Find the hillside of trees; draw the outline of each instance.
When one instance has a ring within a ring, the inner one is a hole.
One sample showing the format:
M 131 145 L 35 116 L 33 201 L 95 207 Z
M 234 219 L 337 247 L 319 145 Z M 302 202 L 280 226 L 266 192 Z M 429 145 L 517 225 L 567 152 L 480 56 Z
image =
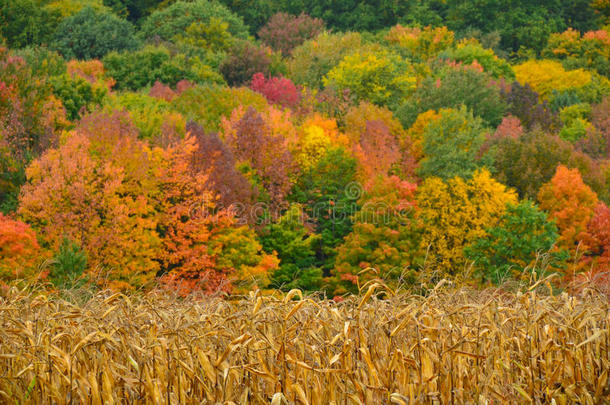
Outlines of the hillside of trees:
M 80 286 L 126 290 L 165 288 L 184 294 L 242 293 L 251 289 L 321 291 L 331 298 L 355 293 L 370 280 L 380 279 L 392 288 L 432 285 L 443 279 L 473 286 L 500 285 L 554 273 L 557 288 L 583 278 L 610 289 L 610 0 L 475 0 L 338 0 L 0 0 L 0 285 L 41 282 L 52 290 Z

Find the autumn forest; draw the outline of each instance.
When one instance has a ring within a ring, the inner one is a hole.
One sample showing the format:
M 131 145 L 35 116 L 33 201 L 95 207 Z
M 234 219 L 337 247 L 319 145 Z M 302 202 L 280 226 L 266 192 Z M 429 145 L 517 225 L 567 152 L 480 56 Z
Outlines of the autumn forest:
M 606 0 L 491 0 L 467 1 L 311 0 L 0 0 L 0 287 L 38 285 L 49 291 L 74 288 L 123 291 L 168 290 L 180 296 L 299 290 L 341 300 L 376 280 L 389 288 L 419 291 L 442 280 L 477 288 L 524 283 L 554 274 L 552 286 L 560 291 L 570 283 L 585 280 L 608 292 L 610 283 L 610 3 Z

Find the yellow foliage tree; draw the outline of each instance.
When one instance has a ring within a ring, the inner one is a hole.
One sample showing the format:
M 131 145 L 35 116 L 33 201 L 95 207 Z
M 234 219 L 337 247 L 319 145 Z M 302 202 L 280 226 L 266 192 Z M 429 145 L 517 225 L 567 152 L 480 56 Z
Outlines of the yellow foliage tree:
M 351 94 L 359 100 L 367 100 L 375 104 L 396 107 L 403 103 L 408 95 L 415 87 L 416 79 L 412 66 L 399 56 L 382 50 L 377 52 L 371 51 L 355 52 L 343 58 L 340 63 L 331 70 L 323 80 L 324 85 L 339 90 L 349 89 Z
M 517 196 L 515 192 L 493 179 L 488 171 L 480 170 L 468 181 L 457 177 L 446 182 L 436 177 L 427 178 L 418 190 L 417 203 L 419 209 L 418 214 L 424 222 L 424 234 L 422 238 L 422 248 L 428 251 L 427 260 L 428 265 L 444 274 L 455 275 L 460 273 L 467 263 L 463 253 L 464 247 L 479 238 L 485 237 L 486 233 L 485 229 L 494 225 L 504 212 L 507 203 L 517 204 Z
M 325 153 L 332 144 L 330 137 L 326 134 L 324 130 L 318 126 L 314 125 L 310 125 L 301 129 L 301 134 L 297 148 L 295 152 L 295 159 L 301 170 L 308 170 L 315 166 L 315 165 Z
M 401 49 L 405 51 L 409 57 L 425 61 L 437 56 L 439 53 L 452 46 L 454 41 L 454 33 L 443 26 L 434 28 L 429 26 L 424 28 L 412 27 L 405 27 L 397 25 L 391 28 L 385 39 L 390 43 L 396 45 Z
M 441 118 L 441 114 L 434 110 L 429 110 L 420 114 L 419 114 L 416 120 L 410 128 L 406 132 L 413 144 L 412 149 L 415 154 L 416 161 L 422 157 L 422 145 L 423 141 L 424 133 L 428 125 L 433 122 Z
M 339 131 L 336 121 L 332 119 L 325 118 L 316 113 L 305 120 L 299 129 L 298 134 L 298 141 L 293 152 L 295 156 L 295 160 L 302 170 L 307 170 L 311 168 L 315 165 L 331 146 L 340 146 L 349 147 L 349 141 L 347 136 Z
M 546 99 L 551 95 L 553 90 L 560 92 L 565 90 L 581 88 L 591 83 L 592 77 L 591 73 L 581 69 L 566 71 L 560 62 L 548 60 L 531 60 L 514 67 L 517 81 L 523 84 L 528 84 L 539 94 L 541 98 Z
M 314 113 L 303 120 L 302 127 L 312 126 L 316 126 L 322 129 L 327 136 L 330 137 L 333 142 L 339 145 L 347 146 L 349 144 L 347 136 L 340 131 L 336 120 L 332 118 L 327 118 L 323 116 L 318 113 Z

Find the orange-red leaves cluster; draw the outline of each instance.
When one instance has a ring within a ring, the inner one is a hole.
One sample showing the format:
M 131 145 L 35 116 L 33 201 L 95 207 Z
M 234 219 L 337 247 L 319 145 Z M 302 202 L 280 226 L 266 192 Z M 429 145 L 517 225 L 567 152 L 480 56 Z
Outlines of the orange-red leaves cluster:
M 0 213 L 0 282 L 18 279 L 24 279 L 31 278 L 36 269 L 36 266 L 41 259 L 41 250 L 36 238 L 34 231 L 28 225 L 21 221 L 13 219 Z
M 560 231 L 560 236 L 558 242 L 559 246 L 568 250 L 574 254 L 577 250 L 586 251 L 589 246 L 583 242 L 584 233 L 593 215 L 598 202 L 597 195 L 583 181 L 578 169 L 569 169 L 565 166 L 559 165 L 552 179 L 541 187 L 538 196 L 541 208 L 549 212 L 549 218 L 555 221 Z

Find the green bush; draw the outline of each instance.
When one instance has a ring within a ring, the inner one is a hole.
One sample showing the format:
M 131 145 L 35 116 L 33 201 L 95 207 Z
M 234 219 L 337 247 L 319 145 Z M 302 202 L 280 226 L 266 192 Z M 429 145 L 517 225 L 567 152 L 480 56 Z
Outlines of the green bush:
M 88 260 L 85 252 L 74 242 L 68 238 L 64 238 L 51 263 L 51 267 L 49 275 L 49 279 L 57 288 L 66 289 L 76 287 L 84 282 L 83 274 L 87 267 Z

